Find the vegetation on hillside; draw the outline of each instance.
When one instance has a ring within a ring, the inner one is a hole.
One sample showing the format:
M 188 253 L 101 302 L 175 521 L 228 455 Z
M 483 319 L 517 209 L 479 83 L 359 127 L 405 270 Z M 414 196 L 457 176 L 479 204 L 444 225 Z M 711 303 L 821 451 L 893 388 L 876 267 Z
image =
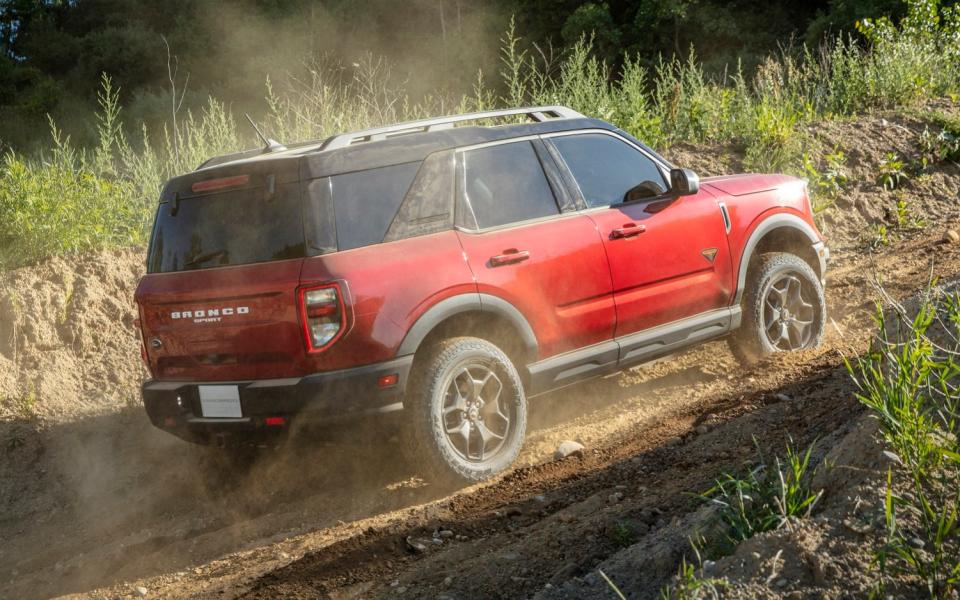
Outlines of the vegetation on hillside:
M 821 158 L 804 156 L 802 125 L 816 119 L 845 117 L 873 109 L 907 106 L 960 91 L 960 12 L 931 0 L 912 0 L 907 15 L 897 23 L 885 18 L 861 21 L 857 26 L 869 42 L 866 47 L 845 36 L 826 45 L 770 55 L 750 77 L 735 67 L 724 77 L 710 77 L 693 52 L 684 59 L 662 60 L 650 69 L 637 57 L 624 59 L 618 79 L 611 76 L 611 67 L 593 52 L 597 39 L 584 37 L 559 58 L 527 49 L 511 24 L 502 41 L 501 64 L 496 77 L 479 76 L 470 94 L 434 93 L 415 99 L 406 87 L 391 84 L 390 64 L 371 55 L 352 67 L 349 77 L 336 67 L 315 65 L 308 78 L 277 87 L 267 80 L 265 128 L 275 137 L 287 141 L 323 138 L 337 132 L 430 115 L 529 104 L 564 104 L 616 124 L 660 149 L 677 142 L 734 143 L 745 148 L 745 168 L 758 171 L 787 171 L 810 175 Z M 193 169 L 209 156 L 258 144 L 252 132 L 223 101 L 210 97 L 200 110 L 177 109 L 177 95 L 171 98 L 170 118 L 158 135 L 144 127 L 135 135 L 122 126 L 119 92 L 108 76 L 102 76 L 96 122 L 97 142 L 92 148 L 79 148 L 51 122 L 52 144 L 35 157 L 7 151 L 0 163 L 0 265 L 13 266 L 54 254 L 143 243 L 160 186 L 168 177 Z M 816 184 L 841 185 L 829 178 Z M 173 82 L 186 83 L 172 71 Z

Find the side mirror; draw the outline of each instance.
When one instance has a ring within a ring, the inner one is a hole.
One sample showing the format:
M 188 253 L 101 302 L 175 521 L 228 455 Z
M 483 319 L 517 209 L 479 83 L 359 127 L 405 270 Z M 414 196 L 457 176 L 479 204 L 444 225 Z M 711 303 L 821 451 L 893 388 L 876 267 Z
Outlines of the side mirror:
M 626 192 L 623 199 L 623 203 L 628 203 L 656 197 L 664 195 L 667 192 L 663 188 L 662 184 L 652 181 L 644 181 Z
M 700 185 L 699 176 L 693 171 L 689 169 L 676 168 L 671 170 L 670 174 L 671 184 L 671 191 L 678 196 L 693 195 L 698 193 Z

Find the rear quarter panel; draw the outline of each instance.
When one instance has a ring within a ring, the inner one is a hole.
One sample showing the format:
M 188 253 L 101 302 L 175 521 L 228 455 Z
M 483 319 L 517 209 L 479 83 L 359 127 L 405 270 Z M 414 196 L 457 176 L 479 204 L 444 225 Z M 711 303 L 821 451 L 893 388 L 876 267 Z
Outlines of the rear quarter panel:
M 466 293 L 476 293 L 477 289 L 455 233 L 453 230 L 309 258 L 304 261 L 301 277 L 302 286 L 339 280 L 347 291 L 348 315 L 348 332 L 327 351 L 311 355 L 312 370 L 319 371 L 352 367 L 384 361 L 394 358 L 403 338 L 420 316 L 436 303 L 446 298 Z

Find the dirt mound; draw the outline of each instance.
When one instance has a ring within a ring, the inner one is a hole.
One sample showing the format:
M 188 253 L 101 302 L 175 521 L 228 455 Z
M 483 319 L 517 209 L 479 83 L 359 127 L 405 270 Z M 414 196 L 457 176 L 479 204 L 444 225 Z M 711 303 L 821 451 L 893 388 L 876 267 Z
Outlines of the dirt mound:
M 143 250 L 129 249 L 65 258 L 55 258 L 37 265 L 0 274 L 0 421 L 33 420 L 52 422 L 115 411 L 123 406 L 139 403 L 138 387 L 144 373 L 139 357 L 139 339 L 134 327 L 136 315 L 132 296 L 143 269 Z

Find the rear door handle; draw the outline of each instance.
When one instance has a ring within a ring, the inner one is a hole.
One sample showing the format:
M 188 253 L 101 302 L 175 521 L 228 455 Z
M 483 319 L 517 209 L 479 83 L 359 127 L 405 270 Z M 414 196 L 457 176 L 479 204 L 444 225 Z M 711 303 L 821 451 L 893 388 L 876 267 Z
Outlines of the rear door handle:
M 490 258 L 490 266 L 495 267 L 518 263 L 530 259 L 530 251 L 513 249 L 511 249 L 505 250 L 503 254 L 494 256 Z
M 619 228 L 613 229 L 610 234 L 610 239 L 614 240 L 634 237 L 646 231 L 646 225 L 637 225 L 633 223 L 628 223 Z

